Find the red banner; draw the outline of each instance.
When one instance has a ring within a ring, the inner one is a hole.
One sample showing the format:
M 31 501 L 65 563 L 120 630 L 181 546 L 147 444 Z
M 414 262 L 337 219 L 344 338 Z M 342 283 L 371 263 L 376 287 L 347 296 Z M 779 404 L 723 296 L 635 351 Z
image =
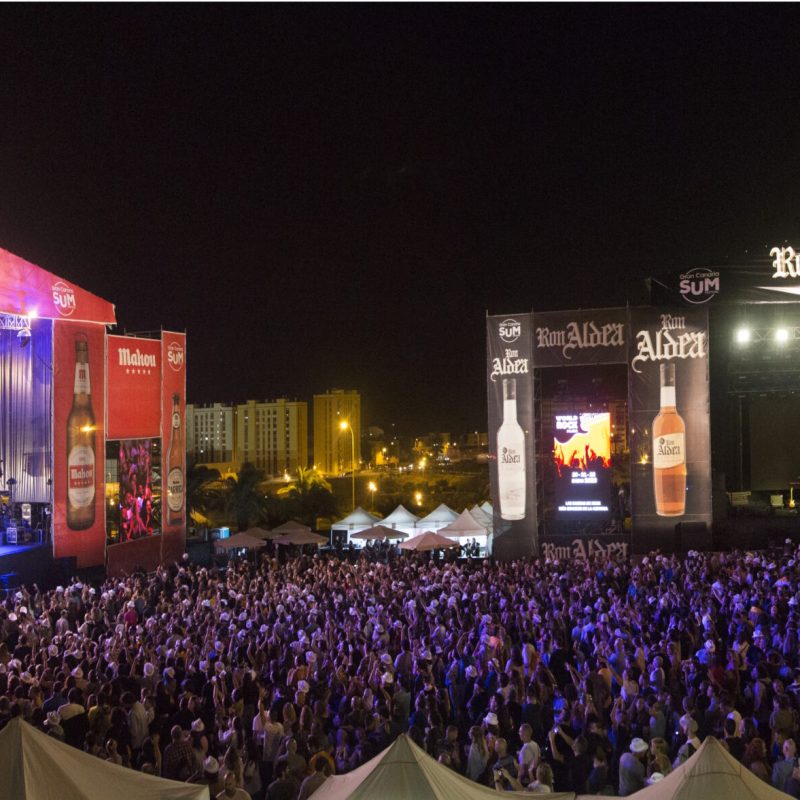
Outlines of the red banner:
M 186 379 L 186 334 L 163 331 L 161 344 L 162 350 L 162 505 L 163 561 L 169 561 L 179 558 L 184 551 L 186 528 L 186 501 L 185 497 L 186 481 L 185 393 Z
M 55 558 L 76 556 L 78 568 L 104 564 L 105 530 L 104 477 L 105 469 L 105 329 L 98 325 L 57 320 L 54 326 L 54 344 L 53 403 L 54 407 L 53 530 L 54 554 Z
M 110 335 L 107 340 L 108 388 L 107 439 L 157 438 L 161 436 L 161 372 L 162 346 L 160 340 Z
M 51 319 L 112 324 L 116 323 L 113 304 L 24 260 L 5 250 L 0 249 L 0 311 L 25 315 L 29 314 Z

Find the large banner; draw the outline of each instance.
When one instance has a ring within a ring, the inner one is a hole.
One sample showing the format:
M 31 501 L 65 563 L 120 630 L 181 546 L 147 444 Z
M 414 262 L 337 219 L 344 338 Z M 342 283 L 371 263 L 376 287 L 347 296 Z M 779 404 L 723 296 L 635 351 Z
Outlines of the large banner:
M 186 334 L 163 331 L 161 343 L 162 385 L 162 504 L 163 560 L 179 559 L 184 549 L 186 524 L 186 446 L 185 423 L 186 357 Z
M 525 313 L 515 315 L 487 316 L 487 379 L 490 475 L 494 505 L 494 526 L 493 553 L 500 558 L 518 558 L 538 553 L 538 524 L 536 502 L 536 471 L 533 435 L 533 363 L 531 350 L 532 314 Z
M 705 309 L 632 308 L 630 312 L 628 363 L 631 467 L 631 498 L 634 538 L 642 536 L 666 546 L 673 545 L 677 523 L 711 523 L 712 507 L 710 452 L 708 330 L 708 315 Z
M 110 335 L 107 338 L 108 388 L 107 439 L 157 438 L 161 436 L 161 344 L 160 340 Z
M 104 564 L 105 526 L 104 478 L 105 474 L 105 329 L 102 325 L 57 320 L 54 325 L 53 415 L 53 459 L 53 544 L 55 558 L 76 556 L 78 568 Z
M 533 313 L 533 360 L 536 368 L 617 363 L 624 363 L 626 359 L 626 310 L 622 308 L 540 312 Z

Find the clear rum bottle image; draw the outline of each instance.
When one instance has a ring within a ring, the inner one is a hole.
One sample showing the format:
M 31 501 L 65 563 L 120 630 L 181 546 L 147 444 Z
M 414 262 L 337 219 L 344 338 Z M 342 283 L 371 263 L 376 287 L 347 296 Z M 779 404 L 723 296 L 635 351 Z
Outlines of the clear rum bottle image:
M 686 455 L 685 424 L 676 407 L 675 363 L 661 363 L 660 368 L 660 410 L 652 425 L 653 449 L 653 470 L 655 509 L 658 516 L 679 516 L 685 514 L 686 486 Z
M 497 434 L 498 481 L 500 515 L 502 519 L 511 521 L 523 519 L 525 515 L 526 493 L 525 434 L 517 420 L 516 378 L 503 378 L 503 420 Z
M 75 344 L 76 356 L 73 403 L 67 419 L 66 432 L 67 472 L 67 482 L 66 522 L 69 529 L 77 531 L 91 528 L 95 521 L 95 470 L 96 454 L 95 435 L 96 425 L 92 406 L 88 356 L 88 344 L 85 340 L 77 339 Z

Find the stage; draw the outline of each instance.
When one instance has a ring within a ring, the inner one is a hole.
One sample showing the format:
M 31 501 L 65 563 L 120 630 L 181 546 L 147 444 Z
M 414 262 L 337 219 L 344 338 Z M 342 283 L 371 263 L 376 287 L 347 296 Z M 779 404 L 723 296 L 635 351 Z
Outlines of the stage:
M 34 544 L 0 545 L 0 589 L 13 589 L 24 583 L 30 587 L 35 582 L 43 589 L 50 588 L 70 579 L 75 569 L 75 559 L 60 559 L 56 561 L 53 557 L 51 544 L 32 543 Z

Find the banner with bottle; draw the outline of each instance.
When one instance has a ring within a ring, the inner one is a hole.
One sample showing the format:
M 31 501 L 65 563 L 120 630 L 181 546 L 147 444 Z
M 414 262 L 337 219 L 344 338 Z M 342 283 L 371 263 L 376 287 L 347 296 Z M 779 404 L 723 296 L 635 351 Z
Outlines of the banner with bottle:
M 533 359 L 536 368 L 624 363 L 626 358 L 626 308 L 621 308 L 564 311 L 534 312 L 533 317 Z
M 159 438 L 161 434 L 161 379 L 161 342 L 157 339 L 148 339 L 124 336 L 108 335 L 107 340 L 107 360 L 108 380 L 107 439 L 114 440 Z
M 186 334 L 162 331 L 161 347 L 162 395 L 162 504 L 163 561 L 178 559 L 184 551 L 186 528 L 186 464 L 185 405 L 186 383 Z
M 105 510 L 104 493 L 105 463 L 105 395 L 106 385 L 105 330 L 102 325 L 58 320 L 54 323 L 53 359 L 53 549 L 55 558 L 77 557 L 77 567 L 85 567 L 103 564 L 105 544 Z
M 635 539 L 641 534 L 656 546 L 673 547 L 677 523 L 704 523 L 710 526 L 712 517 L 711 486 L 709 395 L 708 316 L 706 309 L 671 309 L 646 307 L 629 309 L 628 356 L 629 410 L 631 465 L 631 510 Z
M 533 434 L 533 397 L 532 314 L 487 316 L 487 386 L 490 477 L 494 502 L 493 554 L 500 558 L 520 558 L 538 553 L 538 525 L 536 501 L 536 470 Z

